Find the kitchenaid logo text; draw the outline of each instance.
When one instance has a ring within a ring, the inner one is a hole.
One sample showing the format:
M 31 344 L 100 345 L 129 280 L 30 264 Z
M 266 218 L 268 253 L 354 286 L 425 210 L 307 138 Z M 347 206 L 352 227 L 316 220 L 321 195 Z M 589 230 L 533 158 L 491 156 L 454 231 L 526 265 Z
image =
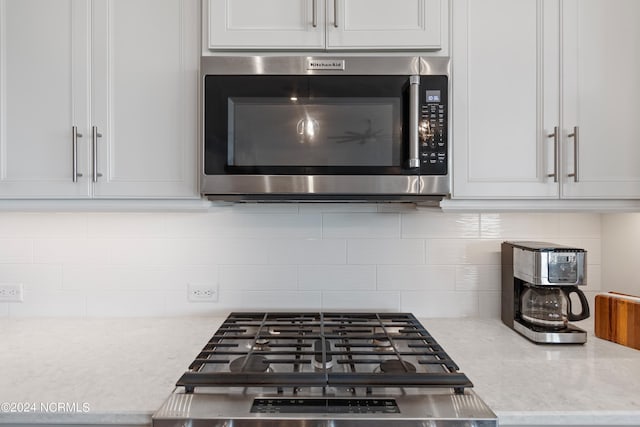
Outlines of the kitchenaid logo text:
M 308 60 L 307 67 L 308 70 L 345 70 L 345 60 Z

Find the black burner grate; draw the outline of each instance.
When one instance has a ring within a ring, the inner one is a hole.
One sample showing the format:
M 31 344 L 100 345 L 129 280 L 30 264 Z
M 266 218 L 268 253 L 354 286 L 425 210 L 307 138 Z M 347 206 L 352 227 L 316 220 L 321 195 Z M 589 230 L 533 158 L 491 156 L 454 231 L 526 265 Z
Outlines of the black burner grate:
M 411 313 L 323 313 L 237 312 L 230 314 L 177 383 L 189 392 L 201 386 L 286 387 L 449 387 L 459 392 L 473 385 L 436 341 Z M 260 370 L 255 367 L 255 360 L 260 360 Z

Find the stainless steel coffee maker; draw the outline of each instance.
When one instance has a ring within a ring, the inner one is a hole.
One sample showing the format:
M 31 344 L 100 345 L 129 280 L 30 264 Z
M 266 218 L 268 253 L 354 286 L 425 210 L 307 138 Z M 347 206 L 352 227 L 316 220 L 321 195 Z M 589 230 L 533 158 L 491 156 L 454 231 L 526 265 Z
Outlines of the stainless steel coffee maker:
M 586 284 L 586 250 L 568 247 L 544 242 L 502 242 L 502 321 L 508 326 L 536 343 L 586 343 L 587 335 L 585 331 L 568 322 L 586 319 L 590 316 L 588 302 L 584 294 L 578 287 Z M 572 294 L 576 296 L 581 306 L 578 311 L 573 307 Z

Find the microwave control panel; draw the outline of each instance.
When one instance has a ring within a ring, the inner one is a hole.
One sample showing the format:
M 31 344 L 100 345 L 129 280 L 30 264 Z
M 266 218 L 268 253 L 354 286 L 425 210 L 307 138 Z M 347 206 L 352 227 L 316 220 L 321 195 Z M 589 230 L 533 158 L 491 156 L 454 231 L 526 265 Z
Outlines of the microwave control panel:
M 446 175 L 448 170 L 448 123 L 447 118 L 448 114 L 447 107 L 446 82 L 445 87 L 437 88 L 432 88 L 421 85 L 420 106 L 419 136 L 420 142 L 420 175 Z

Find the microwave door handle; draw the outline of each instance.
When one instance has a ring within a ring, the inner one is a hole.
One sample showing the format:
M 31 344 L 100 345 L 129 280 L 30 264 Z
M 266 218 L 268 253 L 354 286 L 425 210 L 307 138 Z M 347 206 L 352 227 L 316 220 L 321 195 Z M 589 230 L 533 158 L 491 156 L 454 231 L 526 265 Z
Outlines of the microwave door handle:
M 419 90 L 420 76 L 416 75 L 410 77 L 410 81 L 409 94 L 410 98 L 409 115 L 409 153 L 408 168 L 412 169 L 420 167 L 419 148 Z

